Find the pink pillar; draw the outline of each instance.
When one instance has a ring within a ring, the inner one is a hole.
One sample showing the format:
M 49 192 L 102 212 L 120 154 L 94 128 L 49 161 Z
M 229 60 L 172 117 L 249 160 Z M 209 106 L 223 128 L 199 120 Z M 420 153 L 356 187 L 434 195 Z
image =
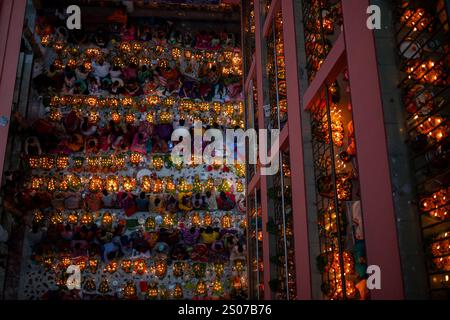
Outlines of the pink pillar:
M 258 124 L 260 129 L 264 128 L 264 113 L 263 109 L 264 97 L 263 77 L 262 54 L 262 35 L 260 31 L 262 29 L 261 22 L 261 10 L 259 1 L 255 1 L 255 9 L 254 7 L 255 15 L 255 44 L 256 42 L 255 54 L 258 102 Z M 271 300 L 271 291 L 269 286 L 270 276 L 270 265 L 269 242 L 269 235 L 267 231 L 268 211 L 267 180 L 265 176 L 260 176 L 261 203 L 262 217 L 263 243 L 263 253 L 264 275 L 264 300 Z
M 368 265 L 378 265 L 381 269 L 381 290 L 373 290 L 370 295 L 374 299 L 387 299 L 391 300 L 404 298 L 395 216 L 392 194 L 388 156 L 384 123 L 382 101 L 377 67 L 377 63 L 373 32 L 366 27 L 368 0 L 342 0 L 344 25 L 353 112 L 353 116 L 358 156 L 359 173 L 367 255 Z
M 288 130 L 290 150 L 290 159 L 292 182 L 292 197 L 293 219 L 295 250 L 297 299 L 302 300 L 311 300 L 311 276 L 309 250 L 308 228 L 305 179 L 304 170 L 303 143 L 301 125 L 301 121 L 299 83 L 299 78 L 297 64 L 297 55 L 294 10 L 293 1 L 289 0 L 281 0 L 283 19 L 283 31 L 285 54 L 288 109 Z
M 11 112 L 16 76 L 20 47 L 26 4 L 26 0 L 20 0 L 16 1 L 10 0 L 0 1 L 0 117 L 4 117 L 10 121 Z M 2 177 L 9 127 L 9 123 L 5 127 L 0 126 L 0 182 Z

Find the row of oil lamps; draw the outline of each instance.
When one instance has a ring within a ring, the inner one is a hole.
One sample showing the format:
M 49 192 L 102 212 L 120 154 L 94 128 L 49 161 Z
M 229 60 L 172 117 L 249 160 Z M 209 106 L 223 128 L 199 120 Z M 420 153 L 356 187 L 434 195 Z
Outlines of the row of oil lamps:
M 113 223 L 116 219 L 114 215 L 109 212 L 101 213 L 95 213 L 86 211 L 82 212 L 70 212 L 65 216 L 61 211 L 56 211 L 49 215 L 48 222 L 52 225 L 62 224 L 65 222 L 72 225 L 91 225 L 101 216 L 100 220 L 103 227 L 108 228 L 112 227 Z M 192 226 L 211 226 L 214 221 L 220 221 L 220 226 L 224 229 L 230 229 L 233 225 L 233 216 L 228 213 L 218 216 L 213 216 L 209 211 L 202 214 L 195 212 L 190 215 L 190 221 Z M 174 214 L 164 214 L 162 218 L 162 226 L 167 227 L 172 227 L 177 225 L 176 218 Z M 45 222 L 46 216 L 41 210 L 36 210 L 33 215 L 33 223 L 37 225 L 41 225 Z M 157 226 L 156 217 L 150 216 L 143 222 L 143 226 L 148 230 L 155 230 Z M 240 227 L 245 228 L 246 224 L 245 219 L 240 222 Z
M 239 49 L 222 49 L 208 50 L 185 48 L 179 46 L 163 45 L 151 46 L 149 42 L 138 41 L 117 43 L 116 47 L 109 51 L 113 54 L 106 54 L 101 49 L 94 47 L 83 49 L 74 46 L 70 46 L 62 41 L 53 41 L 52 35 L 46 35 L 41 38 L 41 42 L 44 47 L 52 47 L 57 54 L 58 66 L 63 67 L 64 65 L 63 60 L 66 60 L 66 65 L 70 67 L 75 67 L 81 64 L 89 63 L 94 59 L 110 59 L 112 65 L 124 68 L 127 62 L 131 62 L 137 65 L 152 65 L 153 61 L 157 61 L 159 66 L 165 67 L 167 65 L 159 63 L 162 62 L 168 63 L 171 59 L 181 63 L 182 60 L 189 61 L 193 60 L 199 63 L 218 64 L 224 67 L 232 68 L 238 71 L 242 69 L 242 57 Z
M 154 155 L 150 157 L 136 152 L 124 153 L 114 154 L 104 153 L 94 156 L 89 156 L 47 155 L 31 155 L 27 157 L 27 163 L 29 168 L 35 170 L 39 169 L 49 171 L 54 169 L 61 170 L 65 170 L 71 167 L 76 171 L 82 170 L 91 172 L 100 171 L 116 171 L 124 168 L 128 163 L 132 166 L 138 166 L 148 163 L 151 168 L 159 171 L 166 167 L 173 167 L 178 170 L 188 167 L 196 167 L 200 161 L 193 155 L 191 161 L 187 163 L 183 161 L 173 161 L 169 155 Z M 245 177 L 245 165 L 241 164 L 237 164 L 230 166 L 225 166 L 219 162 L 215 162 L 211 168 L 215 170 L 223 169 L 225 170 L 234 169 L 239 177 Z
M 165 285 L 160 285 L 156 282 L 152 282 L 150 283 L 146 283 L 146 288 L 143 292 L 146 299 L 154 300 L 159 298 L 164 300 L 171 299 L 184 299 L 187 285 L 180 283 L 174 284 L 173 290 L 169 290 Z M 208 283 L 201 279 L 195 283 L 193 293 L 197 297 L 206 297 L 209 293 L 216 298 L 222 297 L 225 293 L 225 289 L 223 283 L 220 279 L 215 279 L 209 282 Z M 128 281 L 121 290 L 125 299 L 138 299 L 138 290 L 134 281 Z M 239 291 L 245 287 L 247 282 L 245 277 L 240 277 L 236 276 L 231 279 L 231 284 L 232 290 Z M 98 292 L 102 294 L 110 294 L 112 290 L 107 279 L 102 279 L 98 287 Z M 97 291 L 97 286 L 94 279 L 91 278 L 86 280 L 83 287 L 86 292 L 91 293 Z
M 84 112 L 80 109 L 73 109 L 77 114 L 80 119 L 86 117 L 91 125 L 96 125 L 103 119 L 110 120 L 116 124 L 124 123 L 132 125 L 135 125 L 139 122 L 145 121 L 152 125 L 161 124 L 172 124 L 174 120 L 174 112 L 166 109 L 155 111 L 151 111 L 143 113 L 139 112 L 134 113 L 130 111 L 123 113 L 117 111 L 109 112 L 105 114 L 96 110 L 92 110 Z M 195 110 L 191 112 L 183 111 L 179 114 L 179 119 L 187 121 L 187 123 L 192 123 L 199 122 L 211 125 L 217 124 L 225 127 L 234 128 L 237 126 L 243 129 L 245 124 L 240 111 L 235 112 L 231 109 L 226 108 L 223 112 L 211 114 L 210 112 L 202 112 Z M 52 108 L 48 114 L 48 119 L 53 122 L 60 122 L 64 116 L 63 112 L 57 108 Z
M 195 192 L 199 193 L 208 191 L 229 192 L 233 190 L 239 193 L 244 192 L 245 188 L 244 182 L 240 179 L 233 183 L 229 179 L 211 178 L 202 181 L 197 176 L 192 184 L 188 182 L 185 178 L 179 178 L 176 183 L 172 177 L 159 178 L 156 176 L 143 176 L 139 185 L 136 178 L 125 176 L 119 177 L 115 175 L 111 175 L 105 178 L 95 175 L 89 178 L 81 177 L 75 174 L 68 174 L 61 178 L 53 176 L 47 177 L 34 175 L 31 179 L 29 185 L 32 190 L 45 190 L 50 192 L 74 190 L 87 189 L 91 192 L 96 193 L 106 190 L 109 192 L 118 192 L 122 190 L 125 192 L 132 192 L 138 189 L 142 192 L 151 193 L 174 193 L 178 192 L 182 193 Z
M 127 108 L 134 108 L 140 110 L 144 107 L 163 107 L 172 109 L 177 107 L 179 111 L 189 112 L 193 111 L 208 112 L 213 112 L 217 114 L 224 113 L 231 114 L 235 112 L 242 114 L 244 110 L 243 102 L 226 102 L 212 101 L 214 102 L 199 101 L 187 98 L 182 98 L 178 99 L 172 96 L 162 97 L 155 95 L 149 95 L 138 97 L 123 97 L 119 98 L 114 96 L 105 97 L 93 96 L 69 95 L 51 96 L 49 106 L 54 107 L 69 106 L 78 108 L 82 107 L 97 108 L 107 108 L 116 109 L 120 107 Z

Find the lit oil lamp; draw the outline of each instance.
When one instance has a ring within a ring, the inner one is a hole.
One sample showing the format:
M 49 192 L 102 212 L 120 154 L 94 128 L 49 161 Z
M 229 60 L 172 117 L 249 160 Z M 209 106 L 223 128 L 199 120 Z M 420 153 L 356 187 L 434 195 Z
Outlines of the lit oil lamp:
M 176 102 L 175 98 L 171 97 L 168 97 L 163 100 L 163 105 L 168 108 L 172 108 Z
M 160 156 L 154 156 L 152 159 L 153 168 L 154 168 L 158 171 L 162 169 L 164 166 L 164 159 Z
M 136 186 L 136 179 L 129 177 L 123 177 L 123 182 L 122 187 L 123 185 L 123 190 L 126 192 L 130 192 L 134 190 Z
M 214 179 L 212 178 L 208 178 L 205 182 L 204 186 L 204 190 L 206 191 L 210 191 L 210 192 L 214 191 L 215 188 L 214 183 Z
M 194 276 L 198 279 L 200 279 L 204 277 L 206 272 L 206 265 L 203 263 L 194 263 L 192 267 L 192 269 Z
M 104 270 L 106 272 L 112 274 L 116 272 L 117 271 L 118 263 L 115 261 L 111 261 L 111 262 L 107 264 Z
M 222 228 L 226 229 L 230 229 L 232 225 L 232 218 L 228 213 L 223 216 L 222 216 L 221 220 L 221 224 Z
M 38 169 L 40 167 L 41 159 L 39 156 L 30 156 L 28 159 L 28 164 L 31 169 Z
M 146 297 L 151 300 L 154 300 L 158 298 L 158 287 L 157 283 L 154 283 L 154 282 L 149 285 L 146 293 Z
M 145 226 L 147 230 L 151 230 L 155 229 L 156 225 L 156 222 L 154 217 L 149 217 L 146 219 Z
M 41 42 L 42 46 L 47 47 L 49 46 L 52 40 L 52 36 L 50 35 L 45 35 L 41 37 Z
M 45 170 L 50 170 L 55 166 L 55 162 L 56 162 L 54 157 L 52 156 L 43 156 L 42 158 L 41 156 L 40 167 Z
M 133 124 L 136 120 L 136 116 L 132 113 L 127 113 L 125 116 L 125 122 L 128 124 Z
M 89 115 L 88 119 L 89 123 L 93 124 L 97 124 L 99 122 L 100 118 L 100 117 L 99 113 L 95 111 L 91 111 L 90 113 L 89 111 Z
M 167 228 L 173 227 L 175 224 L 174 216 L 171 214 L 165 214 L 163 218 L 163 226 Z
M 93 69 L 92 63 L 90 61 L 86 61 L 86 63 L 85 61 L 83 65 L 84 67 L 86 72 L 91 72 Z
M 240 273 L 241 272 L 244 270 L 244 264 L 242 260 L 236 260 L 234 264 L 234 267 L 236 271 Z
M 176 299 L 182 299 L 184 295 L 183 293 L 183 289 L 181 285 L 182 284 L 177 283 L 175 286 L 174 290 L 173 291 L 173 298 Z
M 208 102 L 201 102 L 197 103 L 197 109 L 202 112 L 208 112 L 210 110 L 210 106 Z
M 67 168 L 69 164 L 69 157 L 64 155 L 61 155 L 57 157 L 56 162 L 56 166 L 58 170 L 62 170 L 67 169 Z
M 175 262 L 173 266 L 173 273 L 174 277 L 178 278 L 183 276 L 184 272 L 185 264 L 184 262 Z
M 106 190 L 109 192 L 117 192 L 119 189 L 119 182 L 117 176 L 111 176 L 113 175 L 109 176 L 108 176 L 106 180 Z
M 135 153 L 137 152 L 130 154 L 130 163 L 134 166 L 138 166 L 143 160 L 143 156 L 139 153 Z
M 41 224 L 42 223 L 44 218 L 44 214 L 40 210 L 36 210 L 33 215 L 33 223 L 37 224 Z
M 167 124 L 172 122 L 172 113 L 167 111 L 164 111 L 160 113 L 160 122 L 163 124 Z
M 103 179 L 99 176 L 95 176 L 91 178 L 89 184 L 89 191 L 94 192 L 98 192 L 102 191 L 103 187 Z
M 151 178 L 148 176 L 143 176 L 142 178 L 141 187 L 141 191 L 146 193 L 150 193 L 151 191 Z
M 197 296 L 205 296 L 207 293 L 207 287 L 204 281 L 203 280 L 199 280 L 196 286 L 196 288 L 195 292 Z
M 94 222 L 94 218 L 91 212 L 85 212 L 81 215 L 80 219 L 80 223 L 83 225 L 89 225 L 93 223 Z
M 116 155 L 114 159 L 115 165 L 118 169 L 124 168 L 126 164 L 126 159 L 124 155 L 118 155 L 117 157 Z
M 57 109 L 52 109 L 49 114 L 49 120 L 53 122 L 57 122 L 61 121 L 62 117 L 62 116 L 61 112 Z
M 100 159 L 100 166 L 104 169 L 109 169 L 114 163 L 113 158 L 112 158 L 109 156 L 102 156 L 98 159 Z
M 182 53 L 180 49 L 178 48 L 172 48 L 172 53 L 171 51 L 172 57 L 174 60 L 178 60 L 181 56 Z
M 214 270 L 217 277 L 219 278 L 223 275 L 224 269 L 224 264 L 222 263 L 215 263 L 214 266 Z
M 219 115 L 220 115 L 222 108 L 222 107 L 221 103 L 217 102 L 213 102 L 212 104 L 212 108 L 215 113 Z
M 79 271 L 84 271 L 86 269 L 87 265 L 87 263 L 85 259 L 83 258 L 84 259 L 80 259 L 76 262 L 76 266 L 81 270 Z
M 39 190 L 44 183 L 44 181 L 42 177 L 34 176 L 31 180 L 31 189 L 35 190 Z
M 137 274 L 141 275 L 145 274 L 147 270 L 147 266 L 145 260 L 143 259 L 139 259 L 134 261 L 134 270 Z
M 135 298 L 137 293 L 137 289 L 135 283 L 132 281 L 128 281 L 126 285 L 123 290 L 124 297 L 127 299 L 131 299 Z
M 111 292 L 111 287 L 110 289 L 109 283 L 107 279 L 103 279 L 100 284 L 99 287 L 98 291 L 102 294 L 106 294 L 110 292 Z
M 212 222 L 212 217 L 210 213 L 208 212 L 207 212 L 204 214 L 203 221 L 204 226 L 211 226 Z
M 179 102 L 179 109 L 182 111 L 187 112 L 191 112 L 194 108 L 194 103 L 191 99 L 185 98 Z
M 213 282 L 212 287 L 213 294 L 218 295 L 220 295 L 219 296 L 223 294 L 223 287 L 221 282 L 219 282 L 221 281 L 217 279 Z
M 122 42 L 119 47 L 120 51 L 122 51 L 124 53 L 130 53 L 132 50 L 132 45 L 128 42 Z
M 155 274 L 158 278 L 162 279 L 166 276 L 167 270 L 167 262 L 162 260 L 158 261 L 157 261 L 155 265 Z
M 177 187 L 179 192 L 183 193 L 187 193 L 191 191 L 192 189 L 192 185 L 189 184 L 185 178 L 182 178 L 178 179 L 178 185 Z
M 95 281 L 93 279 L 89 279 L 85 281 L 84 289 L 88 292 L 92 292 L 96 291 L 97 288 L 96 287 Z
M 63 269 L 67 269 L 72 263 L 71 259 L 70 258 L 70 257 L 65 256 L 61 258 L 61 265 Z
M 238 291 L 242 289 L 242 285 L 241 278 L 239 277 L 234 277 L 232 281 L 232 286 L 234 290 Z
M 121 266 L 122 270 L 126 273 L 131 273 L 132 271 L 132 265 L 133 267 L 131 260 L 126 259 L 121 262 Z
M 119 103 L 118 99 L 114 98 L 108 98 L 108 104 L 110 108 L 117 108 L 119 104 Z
M 151 95 L 146 98 L 147 102 L 150 106 L 155 106 L 159 104 L 160 103 L 160 99 L 159 97 L 155 95 Z
M 165 191 L 168 193 L 174 193 L 176 191 L 176 187 L 172 177 L 167 177 L 163 180 L 165 180 Z
M 149 124 L 154 124 L 155 122 L 155 114 L 153 112 L 149 112 L 146 117 L 147 122 L 151 123 Z
M 140 52 L 143 48 L 141 43 L 137 41 L 133 43 L 132 46 L 132 50 L 136 52 Z
M 111 227 L 113 222 L 113 218 L 110 212 L 105 212 L 102 218 L 102 222 L 103 226 L 107 227 Z
M 94 258 L 90 258 L 88 261 L 88 266 L 90 270 L 91 273 L 96 273 L 98 268 L 98 264 L 99 264 L 98 260 Z
M 53 213 L 50 219 L 50 224 L 55 225 L 62 224 L 64 220 L 61 212 L 57 212 Z
M 52 177 L 50 178 L 48 178 L 47 185 L 47 190 L 50 192 L 54 192 L 56 189 L 56 179 Z
M 193 226 L 197 226 L 197 227 L 201 225 L 201 220 L 200 216 L 198 212 L 196 212 L 192 215 L 191 222 Z
M 152 187 L 152 192 L 155 193 L 159 193 L 163 192 L 164 188 L 164 185 L 162 180 L 158 178 L 154 178 L 153 180 Z

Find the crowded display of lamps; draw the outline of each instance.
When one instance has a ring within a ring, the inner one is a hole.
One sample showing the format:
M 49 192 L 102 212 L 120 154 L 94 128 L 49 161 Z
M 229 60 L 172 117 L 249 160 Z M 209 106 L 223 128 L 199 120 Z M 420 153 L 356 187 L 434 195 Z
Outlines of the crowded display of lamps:
M 60 227 L 63 223 L 67 234 L 94 230 L 106 232 L 106 238 L 122 228 L 127 235 L 134 230 L 149 241 L 157 241 L 158 234 L 165 228 L 174 236 L 186 225 L 220 227 L 221 212 L 210 212 L 205 208 L 182 212 L 176 206 L 174 212 L 165 210 L 166 200 L 172 197 L 178 202 L 180 194 L 186 194 L 188 201 L 193 201 L 192 190 L 204 197 L 205 190 L 213 191 L 217 188 L 231 193 L 244 192 L 242 182 L 235 179 L 233 167 L 217 164 L 204 176 L 199 174 L 197 163 L 173 163 L 166 152 L 159 150 L 159 144 L 169 143 L 159 132 L 160 127 L 169 128 L 175 120 L 185 120 L 186 125 L 195 120 L 216 123 L 222 126 L 241 125 L 244 108 L 238 95 L 229 102 L 220 102 L 206 97 L 199 100 L 177 94 L 179 90 L 159 91 L 166 86 L 162 80 L 158 88 L 152 88 L 153 83 L 145 83 L 137 79 L 138 84 L 144 93 L 133 96 L 119 94 L 103 95 L 92 94 L 90 86 L 83 94 L 64 91 L 49 96 L 44 120 L 48 122 L 49 111 L 53 111 L 53 117 L 66 129 L 70 119 L 75 122 L 74 127 L 87 127 L 98 132 L 87 138 L 86 130 L 76 129 L 72 136 L 67 135 L 68 143 L 55 153 L 44 146 L 42 155 L 27 158 L 30 169 L 34 170 L 27 181 L 39 192 L 47 192 L 52 196 L 67 196 L 73 202 L 68 210 L 50 212 L 49 216 L 36 212 L 34 220 L 41 226 L 54 225 Z M 91 278 L 86 279 L 82 291 L 91 293 L 110 294 L 116 298 L 134 299 L 139 297 L 180 299 L 198 294 L 205 296 L 209 291 L 218 296 L 222 296 L 222 292 L 230 290 L 223 278 L 228 270 L 229 261 L 215 262 L 213 254 L 196 269 L 188 251 L 182 262 L 172 258 L 172 248 L 166 253 L 160 253 L 165 259 L 141 258 L 128 255 L 105 259 L 92 249 L 93 244 L 89 241 L 88 256 L 73 259 L 56 253 L 40 264 L 46 264 L 54 273 L 69 263 L 73 263 L 90 272 Z M 118 67 L 124 70 L 129 63 L 152 65 L 154 56 L 159 54 L 156 63 L 165 70 L 185 58 L 206 67 L 208 72 L 215 66 L 218 71 L 228 69 L 226 78 L 242 74 L 242 58 L 238 49 L 201 50 L 163 44 L 153 47 L 146 41 L 120 41 L 113 43 L 109 51 L 105 52 L 91 45 L 74 49 L 65 42 L 57 42 L 49 36 L 44 42 L 49 48 L 57 51 L 54 66 L 59 70 L 69 67 L 77 71 L 94 72 L 104 60 L 106 67 Z M 147 144 L 153 150 L 139 151 L 123 144 L 113 145 L 114 141 L 102 133 L 113 128 L 132 131 L 143 126 L 156 128 L 151 135 L 153 145 Z M 131 209 L 126 213 L 123 207 L 127 201 L 137 206 L 140 192 L 145 192 L 151 205 L 145 210 L 133 213 Z M 225 219 L 224 226 L 237 220 L 237 209 L 228 211 L 230 217 Z M 163 205 L 152 211 L 154 198 L 160 199 Z M 114 206 L 102 206 L 107 198 L 114 199 Z M 138 297 L 136 286 L 138 278 L 143 295 Z M 155 277 L 159 279 L 157 284 L 146 285 L 148 280 Z M 184 174 L 183 169 L 197 171 L 190 177 Z M 200 279 L 192 276 L 194 268 L 201 278 L 207 275 L 208 279 Z M 150 171 L 145 176 L 141 176 L 140 169 Z M 125 91 L 129 81 L 123 78 Z M 215 278 L 211 278 L 214 268 Z

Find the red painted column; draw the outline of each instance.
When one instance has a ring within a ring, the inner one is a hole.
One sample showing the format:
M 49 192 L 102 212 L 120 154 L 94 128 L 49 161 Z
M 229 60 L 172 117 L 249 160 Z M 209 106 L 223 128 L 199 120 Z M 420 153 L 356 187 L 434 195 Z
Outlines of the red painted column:
M 262 38 L 261 9 L 259 1 L 254 1 L 255 5 L 255 55 L 256 71 L 258 102 L 258 124 L 260 129 L 265 128 L 264 121 L 264 112 L 263 108 L 264 100 L 263 74 L 262 55 Z M 267 231 L 268 213 L 268 205 L 267 182 L 266 176 L 260 176 L 261 203 L 262 217 L 263 243 L 263 253 L 264 275 L 264 300 L 271 300 L 271 291 L 269 286 L 270 276 L 270 265 L 269 242 L 269 235 Z
M 4 0 L 0 2 L 0 117 L 4 117 L 10 120 L 16 76 L 20 47 L 26 4 L 25 0 Z M 0 182 L 2 175 L 9 128 L 9 124 L 4 127 L 0 126 Z
M 311 300 L 311 276 L 309 250 L 308 225 L 306 197 L 306 190 L 304 168 L 303 145 L 301 121 L 299 83 L 297 51 L 296 42 L 294 8 L 292 0 L 282 0 L 283 28 L 284 45 L 285 51 L 286 74 L 288 109 L 288 130 L 289 137 L 292 192 L 293 223 L 294 231 L 296 274 L 297 299 L 302 300 Z
M 381 290 L 372 290 L 371 295 L 372 299 L 403 299 L 404 297 L 396 225 L 396 221 L 392 195 L 390 175 L 381 93 L 380 89 L 373 32 L 366 27 L 368 0 L 342 0 L 343 9 L 344 27 L 353 111 L 353 116 L 358 156 L 359 173 L 368 265 L 378 265 L 381 269 Z

